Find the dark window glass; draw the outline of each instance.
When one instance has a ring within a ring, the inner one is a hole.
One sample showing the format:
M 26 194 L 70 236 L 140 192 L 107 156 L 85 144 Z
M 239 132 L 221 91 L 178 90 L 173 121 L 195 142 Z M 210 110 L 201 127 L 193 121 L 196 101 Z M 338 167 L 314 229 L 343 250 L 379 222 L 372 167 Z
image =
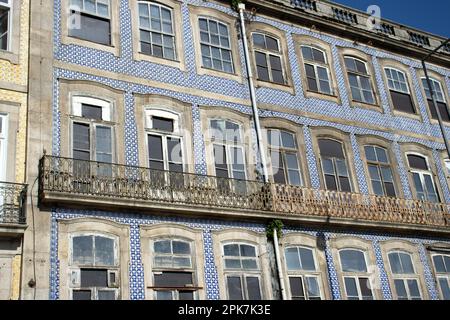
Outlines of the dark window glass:
M 338 142 L 333 140 L 327 139 L 323 139 L 319 140 L 319 145 L 320 153 L 322 156 L 326 156 L 340 158 L 344 158 L 344 154 L 343 152 L 341 143 Z
M 179 300 L 194 300 L 194 293 L 191 291 L 179 291 Z
M 448 122 L 450 121 L 450 117 L 448 111 L 447 106 L 445 103 L 441 102 L 437 102 L 439 112 L 443 121 L 447 121 Z M 438 116 L 432 100 L 427 100 L 432 119 L 438 119 Z
M 229 177 L 228 172 L 228 168 L 226 158 L 225 146 L 221 145 L 216 145 L 215 143 L 214 148 L 214 154 L 215 162 L 216 176 L 220 177 L 227 178 Z
M 191 285 L 193 284 L 192 273 L 188 272 L 163 272 L 160 274 L 154 274 L 155 286 L 160 287 L 185 287 L 185 285 Z
M 99 290 L 98 293 L 98 300 L 115 300 L 115 291 L 109 290 Z
M 390 91 L 394 107 L 394 109 L 407 113 L 414 114 L 416 113 L 415 110 L 412 100 L 411 96 L 409 94 L 397 92 L 398 91 L 394 91 Z
M 102 108 L 97 106 L 85 104 L 82 104 L 82 117 L 88 118 L 91 119 L 102 120 Z
M 99 269 L 81 269 L 81 287 L 106 287 L 108 286 L 107 275 L 107 270 Z
M 152 123 L 153 129 L 158 130 L 170 132 L 173 132 L 174 130 L 174 121 L 171 119 L 164 118 L 160 117 L 152 116 Z
M 420 156 L 414 155 L 408 155 L 408 160 L 410 168 L 412 168 L 424 170 L 428 171 L 428 166 L 425 158 Z
M 303 289 L 302 278 L 300 277 L 289 277 L 290 286 L 291 292 L 291 296 L 293 300 L 305 300 L 304 290 Z
M 242 290 L 241 281 L 240 277 L 234 277 L 229 276 L 227 279 L 228 295 L 230 300 L 243 300 Z
M 8 31 L 9 23 L 9 14 L 10 8 L 0 7 L 0 49 L 3 50 L 8 50 L 8 37 L 9 29 Z
M 73 301 L 74 300 L 91 300 L 91 291 L 89 290 L 74 290 L 72 294 Z
M 84 13 L 80 13 L 80 28 L 69 28 L 69 36 L 70 36 L 106 45 L 111 45 L 110 28 L 110 20 L 94 16 Z M 72 14 L 78 14 L 78 13 L 72 10 Z
M 363 278 L 359 278 L 359 281 L 361 293 L 363 300 L 373 300 L 372 292 L 370 288 L 370 283 L 368 278 L 362 277 Z
M 346 249 L 348 250 L 342 250 L 339 252 L 341 261 L 342 269 L 342 271 L 347 272 L 367 272 L 367 269 L 364 254 L 363 252 L 356 250 L 351 250 Z
M 258 277 L 246 277 L 247 286 L 248 298 L 250 300 L 261 300 L 261 294 L 260 290 L 259 281 Z
M 163 154 L 162 147 L 162 136 L 148 135 L 148 141 L 149 155 L 150 161 L 149 165 L 151 169 L 155 169 L 164 170 Z

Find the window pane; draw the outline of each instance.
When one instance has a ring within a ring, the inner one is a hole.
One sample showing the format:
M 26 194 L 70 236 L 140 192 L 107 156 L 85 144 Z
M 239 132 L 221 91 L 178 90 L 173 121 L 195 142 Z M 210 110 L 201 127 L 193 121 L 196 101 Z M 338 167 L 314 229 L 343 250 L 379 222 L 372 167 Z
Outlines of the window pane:
M 410 168 L 414 168 L 424 170 L 428 170 L 428 166 L 425 158 L 417 155 L 408 155 L 408 160 Z
M 281 131 L 281 138 L 283 147 L 288 148 L 294 148 L 296 147 L 294 135 L 290 133 L 283 131 Z
M 313 53 L 314 60 L 322 63 L 325 63 L 325 60 L 324 53 L 314 48 L 312 49 Z
M 399 300 L 403 300 L 408 299 L 408 296 L 406 291 L 405 284 L 403 280 L 396 280 L 398 279 L 394 280 L 394 283 L 397 295 Z
M 162 131 L 173 132 L 174 130 L 174 123 L 173 119 L 169 119 L 155 116 L 152 116 L 152 128 L 156 130 L 160 130 Z
M 73 290 L 72 295 L 72 299 L 75 300 L 91 300 L 91 291 L 89 290 Z
M 242 268 L 241 261 L 238 259 L 225 259 L 225 268 L 234 269 L 240 269 Z
M 154 251 L 157 253 L 171 253 L 171 249 L 170 240 L 164 240 L 160 241 L 155 241 L 154 244 Z
M 73 126 L 73 148 L 79 150 L 81 150 L 89 152 L 90 150 L 90 130 L 89 125 L 85 124 L 78 123 L 74 123 Z M 78 158 L 74 158 L 76 159 L 85 160 L 89 160 L 89 153 L 87 159 L 84 157 Z
M 411 298 L 414 299 L 420 299 L 421 297 L 420 292 L 418 286 L 417 280 L 412 279 L 408 279 L 407 282 Z
M 316 277 L 306 277 L 307 288 L 308 296 L 309 299 L 316 298 L 320 299 L 320 291 L 318 283 L 318 278 Z
M 386 150 L 378 147 L 375 147 L 377 156 L 379 162 L 384 163 L 389 163 L 387 155 Z
M 243 300 L 241 281 L 240 277 L 227 277 L 228 296 L 230 300 Z
M 97 126 L 96 129 L 96 145 L 97 153 L 101 152 L 102 153 L 112 154 L 112 145 L 111 128 L 109 127 Z M 101 161 L 98 158 L 97 161 Z
M 167 140 L 167 145 L 168 159 L 171 163 L 172 162 L 182 163 L 182 159 L 181 140 L 178 138 L 168 137 Z
M 327 175 L 325 177 L 325 181 L 327 190 L 338 190 L 335 176 Z
M 403 253 L 399 253 L 400 259 L 402 266 L 402 273 L 411 274 L 415 273 L 414 272 L 414 270 L 412 262 L 411 257 L 409 254 Z
M 442 294 L 444 300 L 450 300 L 450 291 L 449 282 L 447 278 L 440 278 L 438 279 Z
M 402 273 L 402 269 L 400 259 L 400 257 L 397 252 L 396 254 L 395 252 L 393 253 L 388 254 L 390 264 L 392 272 L 392 273 L 396 274 L 400 274 Z
M 362 277 L 364 278 L 359 278 L 359 282 L 361 293 L 363 300 L 371 300 L 373 299 L 372 292 L 370 288 L 370 283 L 368 278 Z
M 374 147 L 372 146 L 365 146 L 365 153 L 367 160 L 376 162 L 377 160 Z
M 190 257 L 173 257 L 172 262 L 173 260 L 173 267 L 176 268 L 190 268 L 191 266 L 191 261 Z
M 415 114 L 415 109 L 410 95 L 405 93 L 395 92 L 397 91 L 391 91 L 391 96 L 393 103 L 395 109 L 406 113 Z
M 322 162 L 324 174 L 334 175 L 335 174 L 333 162 L 331 159 L 323 158 L 322 157 Z
M 344 156 L 341 143 L 338 142 L 333 140 L 325 139 L 321 139 L 319 140 L 319 144 L 320 154 L 323 156 L 327 156 L 339 158 L 344 158 Z
M 192 273 L 188 272 L 163 272 L 160 274 L 154 274 L 155 286 L 162 287 L 185 287 L 185 286 L 193 283 L 192 278 Z
M 305 299 L 302 281 L 302 278 L 300 277 L 289 277 L 290 287 L 291 291 L 291 295 L 294 300 L 300 299 L 304 300 Z
M 154 159 L 161 160 L 163 159 L 162 142 L 162 136 L 148 135 L 148 139 L 149 155 L 150 159 Z
M 86 265 L 90 265 L 94 263 L 93 252 L 93 236 L 77 236 L 73 238 L 73 263 L 76 264 Z
M 341 262 L 342 266 L 342 271 L 347 272 L 367 272 L 367 271 L 364 254 L 363 252 L 355 250 L 341 250 L 340 253 Z
M 277 40 L 276 39 L 269 36 L 266 36 L 266 39 L 267 49 L 275 51 L 279 51 L 278 44 Z
M 257 33 L 253 33 L 253 43 L 254 47 L 256 47 L 260 48 L 265 49 L 265 44 L 264 35 Z
M 313 60 L 313 56 L 312 51 L 310 47 L 304 47 L 303 45 L 302 50 L 302 54 L 304 59 L 307 60 Z
M 107 270 L 97 269 L 81 269 L 80 274 L 81 279 L 80 283 L 81 287 L 106 287 L 108 286 L 107 275 Z
M 298 167 L 297 154 L 291 153 L 285 153 L 286 160 L 287 166 L 290 169 L 294 169 L 298 170 Z
M 157 291 L 156 294 L 156 299 L 159 300 L 173 300 L 172 291 Z
M 372 165 L 370 165 L 368 166 L 370 178 L 373 180 L 381 181 L 381 178 L 378 170 L 378 166 Z
M 261 300 L 261 295 L 259 283 L 259 278 L 257 277 L 246 277 L 247 287 L 248 299 L 251 300 Z
M 345 286 L 346 292 L 348 298 L 355 298 L 359 299 L 359 297 L 356 282 L 354 278 L 352 278 L 344 277 Z
M 351 71 L 357 71 L 355 61 L 356 60 L 350 57 L 345 57 L 344 60 L 345 64 L 347 69 Z
M 80 28 L 69 28 L 69 36 L 78 38 L 106 45 L 110 45 L 110 23 L 109 19 L 105 19 L 88 15 L 81 13 L 80 16 Z
M 299 248 L 300 255 L 301 261 L 301 265 L 303 270 L 313 271 L 316 270 L 313 255 L 313 253 L 311 249 L 303 248 Z
M 372 180 L 372 185 L 374 193 L 375 194 L 380 196 L 384 196 L 385 195 L 383 189 L 382 183 L 379 181 Z
M 393 179 L 392 172 L 390 168 L 391 167 L 381 167 L 381 171 L 383 179 L 386 182 L 393 182 Z
M 349 178 L 340 176 L 342 177 L 339 177 L 340 189 L 340 191 L 348 192 L 352 192 Z
M 255 248 L 254 246 L 246 245 L 240 245 L 240 253 L 242 257 L 256 257 L 256 253 Z
M 190 247 L 189 243 L 181 241 L 172 241 L 173 249 L 173 253 L 176 254 L 190 254 Z
M 97 106 L 85 104 L 82 104 L 82 117 L 99 120 L 102 120 L 102 108 Z
M 433 257 L 433 261 L 435 266 L 436 272 L 440 272 L 444 273 L 447 271 L 445 266 L 443 256 L 441 255 L 436 255 L 434 256 Z
M 347 166 L 345 160 L 337 159 L 336 160 L 336 166 L 338 175 L 342 177 L 348 177 L 348 173 Z
M 95 265 L 114 265 L 114 240 L 108 238 L 96 236 L 95 239 Z
M 228 245 L 225 245 L 224 248 L 224 255 L 227 256 L 239 256 L 239 245 L 237 244 L 232 244 Z
M 242 262 L 242 267 L 243 269 L 252 270 L 257 269 L 257 263 L 255 259 L 243 259 Z
M 115 291 L 109 290 L 99 290 L 98 293 L 98 300 L 115 300 Z
M 367 74 L 366 68 L 364 63 L 358 60 L 355 60 L 356 65 L 358 73 L 359 72 L 365 74 Z
M 301 266 L 299 258 L 298 249 L 295 247 L 291 248 L 289 248 L 285 249 L 285 255 L 287 267 L 288 270 L 301 270 Z

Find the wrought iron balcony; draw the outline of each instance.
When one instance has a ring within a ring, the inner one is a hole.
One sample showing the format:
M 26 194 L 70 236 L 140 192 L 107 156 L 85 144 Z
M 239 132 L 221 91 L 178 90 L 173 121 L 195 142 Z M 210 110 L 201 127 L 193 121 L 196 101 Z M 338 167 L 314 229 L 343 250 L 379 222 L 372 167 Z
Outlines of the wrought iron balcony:
M 298 219 L 311 217 L 341 219 L 351 223 L 355 221 L 364 222 L 375 222 L 443 227 L 450 227 L 449 205 L 441 203 L 430 203 L 419 201 L 313 189 L 295 186 L 248 181 L 185 173 L 162 171 L 145 168 L 49 156 L 44 156 L 40 162 L 40 199 L 42 203 L 76 203 L 84 205 L 96 205 L 100 203 L 112 205 L 124 205 L 136 207 L 175 210 L 183 208 L 190 211 L 194 209 L 212 212 L 217 211 L 231 211 L 236 214 L 256 213 L 267 217 L 277 216 L 281 218 Z
M 25 205 L 27 189 L 27 185 L 5 182 L 0 182 L 0 224 L 26 224 Z

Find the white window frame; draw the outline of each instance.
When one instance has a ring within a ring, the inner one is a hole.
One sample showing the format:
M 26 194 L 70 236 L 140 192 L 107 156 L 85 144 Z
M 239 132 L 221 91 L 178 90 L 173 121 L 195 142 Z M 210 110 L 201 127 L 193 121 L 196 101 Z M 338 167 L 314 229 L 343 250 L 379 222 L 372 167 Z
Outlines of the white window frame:
M 14 16 L 12 13 L 13 8 L 12 4 L 12 0 L 7 0 L 7 2 L 5 3 L 0 3 L 0 6 L 3 7 L 8 8 L 8 17 L 7 36 L 7 48 L 5 49 L 0 49 L 0 51 L 11 51 L 12 37 L 12 32 L 13 24 L 12 19 L 13 21 Z
M 322 283 L 321 274 L 320 270 L 318 270 L 318 261 L 316 255 L 315 248 L 310 247 L 302 245 L 297 245 L 293 244 L 285 247 L 283 253 L 285 256 L 285 250 L 289 248 L 303 248 L 312 251 L 313 261 L 314 261 L 315 271 L 305 270 L 288 270 L 287 261 L 286 257 L 284 257 L 285 263 L 285 268 L 287 275 L 288 281 L 287 281 L 289 288 L 289 295 L 292 301 L 292 298 L 290 284 L 290 277 L 302 278 L 302 282 L 304 297 L 305 295 L 305 300 L 309 300 L 309 296 L 305 279 L 310 277 L 314 277 L 317 279 L 317 283 L 319 290 L 320 300 L 324 300 L 324 291 L 322 287 Z
M 85 0 L 80 0 L 82 3 L 83 7 L 80 7 L 71 3 L 72 1 L 73 0 L 68 0 L 69 2 L 69 9 L 72 10 L 78 11 L 83 13 L 103 19 L 107 19 L 111 21 L 111 0 L 93 0 L 95 3 L 96 8 L 96 12 L 89 11 L 85 9 L 84 10 L 85 6 L 84 4 Z M 103 4 L 107 4 L 108 8 L 108 16 L 103 16 L 98 13 L 97 4 L 99 2 Z
M 432 84 L 432 86 L 433 94 L 437 101 L 442 103 L 446 104 L 446 99 L 444 91 L 440 81 L 434 78 L 430 77 L 430 81 Z M 423 86 L 423 82 L 425 79 L 425 81 L 428 86 L 428 83 L 426 77 L 422 77 L 421 80 Z M 442 95 L 442 99 L 439 99 L 437 92 L 438 94 L 438 92 Z M 426 93 L 427 91 L 427 89 L 424 85 L 423 88 L 425 92 Z M 425 99 L 431 99 L 426 96 L 426 94 L 425 95 Z M 439 91 L 436 90 L 436 88 L 439 90 Z M 428 91 L 429 93 L 429 89 L 428 87 Z
M 73 96 L 72 101 L 72 115 L 79 117 L 82 117 L 82 104 L 87 104 L 96 106 L 102 108 L 102 120 L 105 121 L 111 121 L 111 114 L 112 109 L 111 102 L 104 100 L 96 98 L 84 96 Z
M 411 301 L 411 294 L 409 288 L 407 284 L 407 280 L 415 280 L 417 285 L 421 301 L 423 298 L 423 296 L 421 288 L 419 276 L 416 269 L 414 265 L 413 254 L 409 252 L 401 250 L 393 250 L 388 252 L 387 251 L 387 256 L 390 269 L 392 277 L 394 287 L 393 290 L 396 290 L 395 285 L 395 280 L 399 280 L 403 281 L 404 285 L 407 295 L 407 299 Z M 412 267 L 413 267 L 413 274 L 402 274 L 394 273 L 392 266 L 390 262 L 389 255 L 393 253 L 399 253 L 408 255 L 410 259 Z M 398 299 L 398 294 L 396 291 L 396 293 Z
M 338 250 L 338 254 L 341 272 L 343 273 L 341 275 L 344 288 L 345 295 L 348 299 L 347 287 L 345 283 L 345 278 L 351 278 L 355 279 L 356 286 L 359 300 L 363 300 L 362 292 L 360 287 L 359 278 L 367 278 L 371 287 L 371 282 L 370 280 L 372 275 L 369 271 L 368 264 L 368 259 L 366 251 L 359 248 L 351 247 L 346 247 Z M 354 272 L 344 271 L 340 253 L 342 251 L 346 251 L 349 250 L 360 251 L 363 255 L 367 272 Z M 376 295 L 374 289 L 375 288 L 370 288 L 372 296 L 372 300 L 376 300 Z
M 283 55 L 281 51 L 280 40 L 276 36 L 270 35 L 263 32 L 255 31 L 251 33 L 251 36 L 253 49 L 254 53 L 259 52 L 265 55 L 266 59 L 269 77 L 269 81 L 268 82 L 276 84 L 286 84 L 286 72 L 284 66 Z M 263 35 L 266 43 L 266 37 L 270 37 L 276 40 L 277 44 L 278 51 L 274 51 L 267 49 L 258 48 L 254 46 L 253 39 L 253 35 L 256 34 Z M 281 71 L 283 78 L 283 82 L 281 83 L 276 82 L 272 79 L 272 75 L 271 71 L 272 69 L 270 59 L 270 55 L 276 56 L 280 58 Z M 254 54 L 255 63 L 256 69 L 256 76 L 258 76 L 258 73 L 256 59 L 256 54 Z M 267 80 L 260 79 L 258 78 L 259 81 L 265 81 Z
M 5 181 L 6 179 L 7 164 L 8 136 L 8 118 L 9 118 L 7 114 L 0 114 L 0 116 L 2 123 L 2 130 L 0 133 L 0 139 L 1 143 L 0 146 L 0 181 Z
M 358 61 L 364 64 L 367 73 L 363 74 L 358 71 L 346 69 L 347 75 L 349 81 L 349 85 L 350 89 L 352 88 L 350 81 L 349 73 L 351 73 L 355 75 L 357 80 L 358 86 L 358 90 L 362 99 L 365 100 L 364 93 L 363 95 L 364 90 L 362 88 L 361 81 L 361 77 L 365 77 L 368 78 L 370 86 L 371 86 L 370 91 L 372 95 L 373 102 L 363 101 L 361 101 L 354 99 L 353 95 L 351 93 L 352 98 L 353 101 L 363 103 L 371 104 L 375 104 L 376 103 L 375 94 L 372 83 L 372 78 L 371 74 L 369 74 L 368 70 L 369 70 L 367 62 L 361 59 L 355 57 L 353 56 L 348 55 L 344 56 L 344 66 L 345 64 L 345 59 L 352 59 L 356 61 Z
M 425 180 L 424 176 L 425 174 L 429 175 L 432 181 L 434 189 L 434 191 L 437 196 L 437 201 L 439 201 L 440 197 L 436 183 L 434 178 L 434 174 L 431 169 L 430 162 L 427 156 L 423 154 L 415 152 L 407 152 L 406 154 L 406 158 L 409 170 L 411 173 L 412 185 L 415 191 L 417 197 L 417 191 L 414 182 L 413 174 L 416 173 L 419 175 L 422 186 L 423 187 L 426 198 L 428 197 L 426 183 L 425 185 Z M 413 155 L 421 157 L 425 159 L 428 169 L 427 171 L 415 168 L 411 168 L 410 166 L 408 157 L 409 155 Z M 427 199 L 423 200 L 420 201 L 430 201 Z M 421 199 L 416 199 L 419 200 Z
M 306 78 L 306 64 L 309 64 L 313 66 L 316 79 L 316 84 L 318 89 L 317 93 L 321 94 L 330 95 L 334 95 L 334 90 L 333 90 L 331 73 L 329 64 L 326 52 L 322 49 L 318 47 L 310 45 L 301 45 L 300 50 L 302 54 L 304 64 L 305 76 Z M 325 63 L 321 63 L 317 61 L 313 60 L 309 60 L 304 57 L 302 49 L 304 47 L 308 47 L 312 49 L 316 49 L 322 53 L 324 57 Z M 329 89 L 330 87 L 330 92 L 328 93 L 321 90 L 320 81 L 320 80 L 317 69 L 319 67 L 323 68 L 326 70 L 328 79 Z M 311 90 L 308 88 L 308 84 L 306 81 L 306 90 L 312 92 L 316 92 Z
M 320 157 L 320 162 L 324 184 L 324 188 L 329 191 L 344 192 L 354 192 L 354 188 L 350 169 L 347 154 L 344 143 L 344 141 L 332 138 L 326 137 L 320 137 L 316 139 L 319 146 L 319 140 L 331 140 L 336 142 L 340 144 L 344 157 L 343 159 L 346 166 L 348 176 L 346 177 L 349 179 L 350 191 L 345 191 L 341 190 L 340 182 L 337 163 L 336 164 L 336 159 L 340 159 L 339 158 L 327 156 L 322 156 L 320 150 L 320 146 L 318 149 Z M 326 176 L 323 163 L 323 158 L 331 160 L 333 165 L 334 171 L 335 182 L 338 190 L 328 190 L 326 183 Z
M 446 273 L 438 272 L 435 265 L 434 260 L 434 256 L 444 256 L 450 257 L 450 254 L 438 253 L 434 253 L 436 254 L 432 254 L 431 257 L 432 263 L 435 271 L 437 286 L 439 290 L 440 294 L 440 295 L 443 299 L 443 294 L 441 285 L 439 281 L 439 279 L 445 279 L 450 287 L 450 270 Z
M 387 83 L 389 90 L 390 90 L 401 93 L 410 95 L 411 97 L 411 94 L 408 82 L 408 78 L 405 72 L 402 71 L 396 68 L 390 67 L 385 67 L 384 69 L 386 78 L 388 83 Z M 394 79 L 389 77 L 388 73 L 385 71 L 390 70 L 391 75 L 393 70 L 394 72 L 398 73 L 401 73 L 403 76 L 405 80 L 404 82 L 400 81 L 400 78 L 398 81 L 399 83 L 403 83 L 406 85 L 407 91 L 403 91 L 400 87 L 400 90 L 396 88 L 389 85 L 389 81 L 390 79 L 393 84 Z
M 372 186 L 373 194 L 376 195 L 373 187 L 372 180 L 373 180 L 370 175 L 370 171 L 369 167 L 374 166 L 376 167 L 380 178 L 379 182 L 381 183 L 383 191 L 383 196 L 388 197 L 385 185 L 385 181 L 383 177 L 381 169 L 382 167 L 389 168 L 391 172 L 392 178 L 392 182 L 396 198 L 398 195 L 394 173 L 389 152 L 386 148 L 375 144 L 366 144 L 362 147 L 365 153 L 365 147 L 370 147 L 374 148 L 375 153 L 377 157 L 376 148 L 382 149 L 385 151 L 387 160 L 388 160 L 387 164 L 379 161 L 368 160 L 366 155 L 365 155 L 368 174 L 368 178 Z

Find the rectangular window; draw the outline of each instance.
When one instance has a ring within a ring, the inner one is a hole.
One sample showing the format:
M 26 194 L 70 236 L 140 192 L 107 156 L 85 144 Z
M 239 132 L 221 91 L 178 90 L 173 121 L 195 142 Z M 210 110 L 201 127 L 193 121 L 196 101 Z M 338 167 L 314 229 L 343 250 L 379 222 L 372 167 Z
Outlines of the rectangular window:
M 284 82 L 282 66 L 281 59 L 281 53 L 279 47 L 278 40 L 274 38 L 264 34 L 258 33 L 253 33 L 253 46 L 255 49 L 255 58 L 257 70 L 258 80 L 266 81 L 283 84 Z
M 7 124 L 7 116 L 5 115 L 0 114 L 0 181 L 4 181 L 6 180 L 7 158 L 7 129 L 8 131 Z
M 1 0 L 0 3 L 0 50 L 9 50 L 9 45 L 11 30 L 10 31 L 11 17 L 10 19 L 11 11 L 11 1 L 13 0 Z
M 396 69 L 390 68 L 385 68 L 385 72 L 388 82 L 388 88 L 390 89 L 390 93 L 394 109 L 403 112 L 411 114 L 415 114 L 416 112 L 408 85 L 406 76 L 403 72 Z
M 308 90 L 315 92 L 325 93 L 331 95 L 332 93 L 329 74 L 327 60 L 324 52 L 315 48 L 306 46 L 302 46 L 301 49 L 303 57 L 307 81 Z
M 430 82 L 432 87 L 434 97 L 435 97 L 440 115 L 443 121 L 450 122 L 450 116 L 447 108 L 445 96 L 441 86 L 441 83 L 438 81 L 430 78 Z M 425 91 L 428 104 L 432 119 L 438 119 L 438 115 L 434 106 L 427 80 L 426 78 L 422 78 L 422 84 Z

